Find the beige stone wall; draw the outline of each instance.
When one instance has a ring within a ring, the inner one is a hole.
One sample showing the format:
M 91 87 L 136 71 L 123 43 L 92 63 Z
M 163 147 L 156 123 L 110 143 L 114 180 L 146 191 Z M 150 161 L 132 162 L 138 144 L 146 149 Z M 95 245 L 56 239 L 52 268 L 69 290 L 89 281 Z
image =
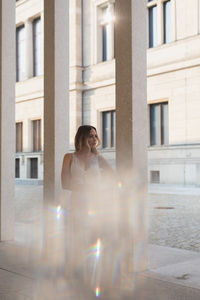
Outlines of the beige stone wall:
M 169 146 L 159 147 L 151 147 L 149 150 L 149 179 L 151 170 L 156 170 L 160 172 L 160 183 L 199 185 L 198 181 L 199 175 L 198 167 L 200 158 L 199 152 L 200 134 L 198 129 L 200 126 L 200 104 L 199 100 L 200 90 L 200 60 L 199 56 L 200 50 L 199 21 L 199 6 L 197 0 L 188 1 L 176 0 L 174 5 L 175 29 L 175 41 L 171 43 L 147 50 L 148 70 L 147 69 L 148 104 L 164 100 L 168 100 L 169 117 Z
M 149 150 L 149 170 L 160 170 L 162 183 L 183 183 L 196 184 L 198 180 L 198 168 L 200 156 L 192 144 L 200 144 L 200 103 L 199 99 L 200 91 L 200 17 L 200 6 L 198 0 L 172 0 L 172 22 L 173 26 L 171 43 L 152 48 L 147 50 L 147 60 L 148 64 L 147 75 L 147 87 L 148 103 L 165 99 L 169 101 L 169 144 L 176 145 L 176 151 L 172 146 L 164 147 L 154 147 Z M 105 62 L 98 62 L 98 50 L 100 46 L 98 40 L 98 23 L 97 8 L 107 2 L 103 0 L 84 0 L 81 7 L 81 0 L 70 0 L 70 145 L 73 149 L 74 134 L 81 123 L 96 125 L 102 140 L 102 120 L 101 115 L 103 111 L 115 109 L 115 59 Z M 29 57 L 29 67 L 27 64 L 27 80 L 16 84 L 16 121 L 24 121 L 24 151 L 31 153 L 30 136 L 30 119 L 35 118 L 43 118 L 43 76 L 32 78 L 30 63 L 31 62 L 30 46 L 27 50 Z M 21 0 L 16 3 L 16 25 L 29 22 L 35 17 L 41 15 L 43 19 L 43 0 Z M 104 151 L 104 155 L 113 163 L 114 157 L 114 151 Z M 183 152 L 185 158 L 177 164 L 176 161 Z M 190 150 L 183 151 L 185 144 L 190 145 Z M 42 161 L 39 168 L 42 179 Z M 27 174 L 24 166 L 23 177 Z M 83 7 L 83 13 L 81 19 L 81 11 Z M 188 160 L 191 155 L 193 160 Z M 155 160 L 159 158 L 159 163 Z M 81 28 L 83 23 L 83 31 Z
M 191 1 L 185 0 L 177 0 L 175 1 L 176 7 L 176 20 L 177 36 L 177 40 L 187 38 L 198 34 L 199 32 L 199 10 L 198 12 L 199 6 L 199 0 L 189 0 Z

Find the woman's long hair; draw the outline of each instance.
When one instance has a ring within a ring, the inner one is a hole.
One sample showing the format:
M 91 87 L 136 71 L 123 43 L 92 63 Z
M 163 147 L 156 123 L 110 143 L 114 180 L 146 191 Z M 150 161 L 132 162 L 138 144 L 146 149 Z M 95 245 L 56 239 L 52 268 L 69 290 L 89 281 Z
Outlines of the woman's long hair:
M 98 136 L 96 128 L 90 125 L 83 125 L 79 127 L 77 132 L 75 136 L 75 148 L 76 152 L 80 152 L 83 147 L 83 146 L 87 146 L 89 150 L 90 148 L 88 141 L 89 135 L 91 130 L 94 129 L 96 131 L 97 139 L 98 143 L 96 147 L 98 147 L 100 144 L 100 140 Z M 97 152 L 93 149 L 90 151 L 95 152 Z

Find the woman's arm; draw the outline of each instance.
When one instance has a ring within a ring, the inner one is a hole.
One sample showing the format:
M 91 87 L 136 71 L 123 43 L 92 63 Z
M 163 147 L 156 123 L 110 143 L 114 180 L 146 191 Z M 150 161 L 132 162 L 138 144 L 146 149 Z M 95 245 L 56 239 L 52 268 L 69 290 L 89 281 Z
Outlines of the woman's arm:
M 104 181 L 105 183 L 110 184 L 114 187 L 117 183 L 118 179 L 117 181 L 117 175 L 116 171 L 115 171 L 104 157 L 103 157 L 100 153 L 98 157 L 99 161 L 99 165 L 102 170 L 103 170 L 103 173 L 104 177 L 103 175 Z
M 107 171 L 111 171 L 112 173 L 113 169 L 112 168 L 104 157 L 100 154 L 98 156 L 99 161 L 99 165 L 103 170 Z
M 71 190 L 71 170 L 72 154 L 70 153 L 66 153 L 68 154 L 65 154 L 63 161 L 62 167 L 61 178 L 62 188 L 64 189 Z
M 101 168 L 107 173 L 110 175 L 114 176 L 113 177 L 115 176 L 115 172 L 106 159 L 100 154 L 98 155 L 99 163 L 100 168 Z

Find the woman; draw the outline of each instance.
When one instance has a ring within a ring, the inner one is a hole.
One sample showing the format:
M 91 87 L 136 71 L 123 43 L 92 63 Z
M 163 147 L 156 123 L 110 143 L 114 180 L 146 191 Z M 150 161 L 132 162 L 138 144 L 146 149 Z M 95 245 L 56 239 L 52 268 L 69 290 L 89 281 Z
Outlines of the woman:
M 113 205 L 114 193 L 113 185 L 114 171 L 108 163 L 97 150 L 100 143 L 95 126 L 85 125 L 79 127 L 75 137 L 75 153 L 66 153 L 63 160 L 62 175 L 62 185 L 63 189 L 71 190 L 71 232 L 72 246 L 71 251 L 73 264 L 72 266 L 73 270 L 86 272 L 84 276 L 88 280 L 90 277 L 90 284 L 93 290 L 98 288 L 98 285 L 103 283 L 109 272 L 105 265 L 109 258 L 105 250 L 111 240 L 110 235 L 117 236 L 116 223 L 117 213 L 118 205 Z M 101 258 L 101 253 L 104 246 L 103 256 L 105 257 Z M 102 270 L 107 273 L 102 274 Z M 107 284 L 110 281 L 106 280 Z
M 105 159 L 101 156 L 97 150 L 97 148 L 100 144 L 100 140 L 97 134 L 96 128 L 92 126 L 88 125 L 84 125 L 79 127 L 75 137 L 75 150 L 74 154 L 70 153 L 65 154 L 63 162 L 62 173 L 62 185 L 63 189 L 71 190 L 73 191 L 77 191 L 77 188 L 84 189 L 84 185 L 87 184 L 90 178 L 85 176 L 85 172 L 89 172 L 92 167 L 94 172 L 94 165 L 97 173 L 102 169 L 108 173 L 113 173 L 112 169 Z

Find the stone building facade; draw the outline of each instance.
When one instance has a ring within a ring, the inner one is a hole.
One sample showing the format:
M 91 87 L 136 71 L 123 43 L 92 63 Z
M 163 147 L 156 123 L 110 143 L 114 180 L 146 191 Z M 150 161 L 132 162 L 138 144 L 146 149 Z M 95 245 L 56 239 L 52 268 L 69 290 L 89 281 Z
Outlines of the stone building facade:
M 194 185 L 200 185 L 200 103 L 199 99 L 200 91 L 200 9 L 199 0 L 149 0 L 147 4 L 148 34 L 147 57 L 147 94 L 149 133 L 148 142 L 149 182 L 156 183 Z M 70 145 L 73 150 L 73 139 L 78 126 L 82 124 L 91 124 L 97 128 L 102 143 L 101 150 L 114 166 L 115 162 L 115 60 L 114 33 L 115 16 L 114 9 L 115 5 L 114 0 L 70 0 L 70 74 L 69 78 L 70 102 Z M 43 68 L 43 0 L 17 0 L 16 5 L 17 65 L 16 101 L 16 180 L 21 182 L 38 182 L 43 179 L 43 101 L 44 97 Z

